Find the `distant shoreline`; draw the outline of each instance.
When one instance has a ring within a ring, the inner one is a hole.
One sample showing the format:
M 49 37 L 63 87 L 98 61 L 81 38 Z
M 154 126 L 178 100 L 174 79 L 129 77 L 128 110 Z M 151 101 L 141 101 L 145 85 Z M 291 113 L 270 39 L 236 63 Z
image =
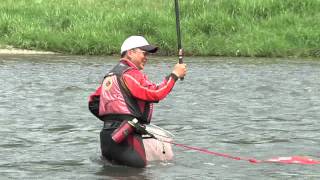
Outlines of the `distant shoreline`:
M 1 2 L 1 6 L 6 10 L 1 11 L 0 26 L 0 45 L 10 45 L 17 48 L 59 52 L 64 54 L 105 56 L 119 54 L 119 49 L 124 40 L 131 35 L 143 35 L 150 43 L 159 46 L 159 55 L 173 56 L 177 54 L 177 39 L 174 7 L 174 3 L 165 0 L 153 1 L 138 0 L 134 1 L 114 1 L 110 7 L 110 1 L 100 0 L 81 1 L 77 0 L 62 1 L 66 3 L 59 3 L 55 1 L 33 0 L 35 1 L 22 0 L 13 2 L 6 0 Z M 304 0 L 280 1 L 269 0 L 261 1 L 243 0 L 233 1 L 217 0 L 213 1 L 205 0 L 199 1 L 181 1 L 180 9 L 181 13 L 181 38 L 185 56 L 217 56 L 240 57 L 320 57 L 320 23 L 316 23 L 320 16 L 320 1 L 316 0 L 302 1 Z M 4 53 L 36 53 L 33 51 L 6 51 Z
M 21 55 L 26 54 L 31 54 L 29 55 L 36 54 L 58 54 L 58 53 L 47 51 L 30 50 L 26 49 L 21 49 L 10 47 L 0 47 L 0 54 L 23 54 Z

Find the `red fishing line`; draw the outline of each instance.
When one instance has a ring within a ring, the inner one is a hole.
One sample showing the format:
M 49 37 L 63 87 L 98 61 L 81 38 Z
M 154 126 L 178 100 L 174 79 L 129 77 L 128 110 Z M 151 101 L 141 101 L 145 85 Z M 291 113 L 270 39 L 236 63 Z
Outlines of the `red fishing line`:
M 216 152 L 201 148 L 173 142 L 170 141 L 160 140 L 161 141 L 180 147 L 191 150 L 193 150 L 207 154 L 224 157 L 227 158 L 235 160 L 240 160 L 247 161 L 251 163 L 273 163 L 292 164 L 302 164 L 307 165 L 320 164 L 320 162 L 319 160 L 315 160 L 308 157 L 302 156 L 281 157 L 273 158 L 266 160 L 259 160 L 252 158 L 247 158 L 239 157 L 221 153 Z

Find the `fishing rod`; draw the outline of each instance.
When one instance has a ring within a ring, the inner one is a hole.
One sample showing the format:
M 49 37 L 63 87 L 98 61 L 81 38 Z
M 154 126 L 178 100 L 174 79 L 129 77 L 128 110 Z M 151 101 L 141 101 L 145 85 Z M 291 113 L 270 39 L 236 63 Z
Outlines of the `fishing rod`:
M 176 28 L 177 38 L 178 52 L 179 64 L 183 64 L 183 56 L 184 52 L 183 51 L 181 38 L 180 23 L 180 17 L 179 8 L 179 4 L 178 0 L 175 0 L 175 8 L 176 24 Z M 183 80 L 185 78 L 183 77 L 179 79 Z

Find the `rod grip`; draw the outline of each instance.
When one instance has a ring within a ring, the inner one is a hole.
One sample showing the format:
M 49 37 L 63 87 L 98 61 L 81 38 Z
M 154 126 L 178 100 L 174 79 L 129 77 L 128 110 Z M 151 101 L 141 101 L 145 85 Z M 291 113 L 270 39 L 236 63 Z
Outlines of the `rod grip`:
M 178 52 L 178 54 L 179 64 L 183 64 L 183 60 L 184 52 L 183 48 L 180 48 Z M 179 79 L 183 81 L 184 79 L 184 77 L 182 77 Z
M 182 48 L 181 49 L 180 48 L 178 52 L 179 64 L 183 64 L 183 58 L 184 52 Z

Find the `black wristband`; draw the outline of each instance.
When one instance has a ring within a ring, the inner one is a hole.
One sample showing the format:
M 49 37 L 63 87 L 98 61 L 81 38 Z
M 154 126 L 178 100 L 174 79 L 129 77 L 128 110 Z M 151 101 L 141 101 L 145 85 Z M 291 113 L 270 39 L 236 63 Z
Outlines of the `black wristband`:
M 171 76 L 176 82 L 179 78 L 176 74 L 172 73 L 168 76 L 170 77 Z

